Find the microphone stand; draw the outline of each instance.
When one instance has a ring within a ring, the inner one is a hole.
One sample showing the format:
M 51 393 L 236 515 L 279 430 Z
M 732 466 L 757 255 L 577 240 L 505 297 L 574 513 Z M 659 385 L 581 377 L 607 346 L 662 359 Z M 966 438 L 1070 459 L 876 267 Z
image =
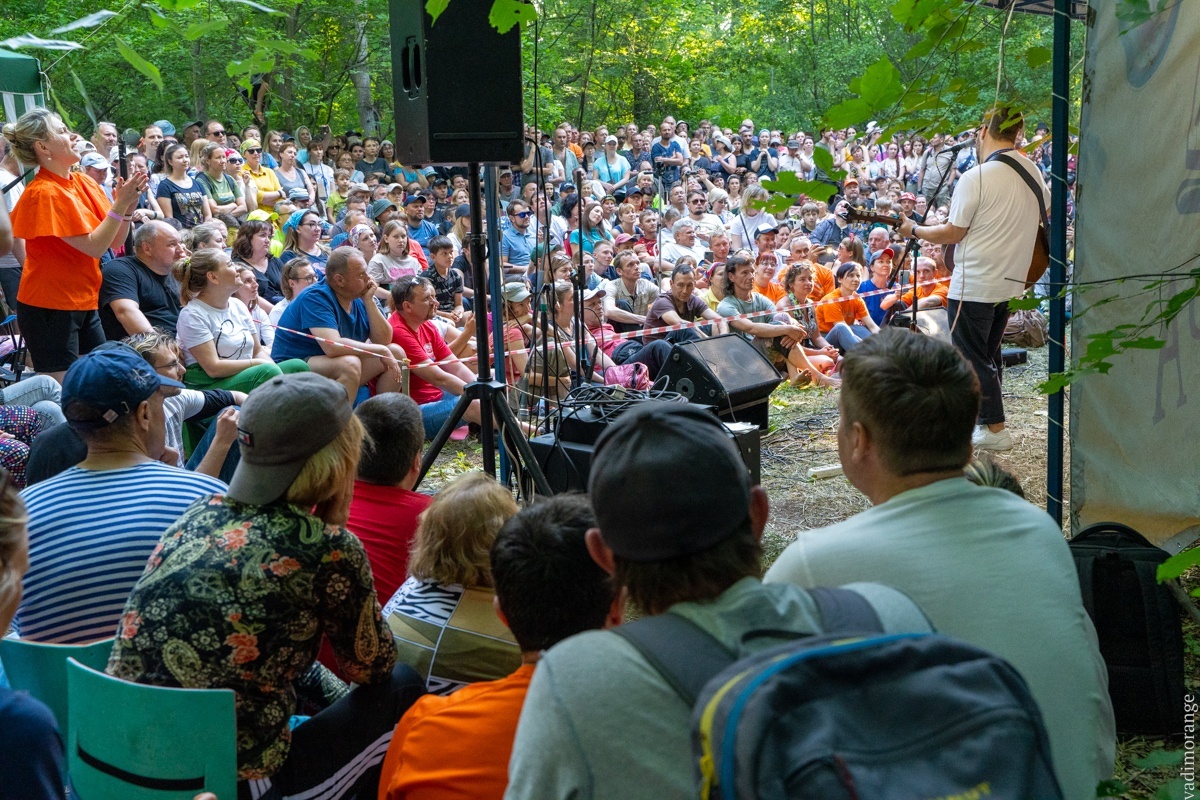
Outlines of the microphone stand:
M 118 165 L 120 178 L 124 181 L 128 180 L 128 175 L 127 146 L 124 137 L 119 137 L 118 142 Z M 127 226 L 127 236 L 124 244 L 125 250 L 125 255 L 132 255 L 134 251 L 134 226 L 131 224 Z
M 473 283 L 479 302 L 474 302 L 477 354 L 477 379 L 466 385 L 451 414 L 432 442 L 423 459 L 414 490 L 421 483 L 452 433 L 463 418 L 472 401 L 478 400 L 480 408 L 480 439 L 482 447 L 483 470 L 494 477 L 496 473 L 496 455 L 493 424 L 497 419 L 503 431 L 513 432 L 511 439 L 540 493 L 549 496 L 553 493 L 527 439 L 520 432 L 520 426 L 507 400 L 505 382 L 494 378 L 489 357 L 486 305 L 480 293 L 488 286 L 484 265 L 483 210 L 481 206 L 480 163 L 472 162 L 467 164 L 471 210 L 471 231 L 467 245 L 471 246 Z
M 580 243 L 577 255 L 577 265 L 572 277 L 575 313 L 572 324 L 577 356 L 577 366 L 581 383 L 590 382 L 595 367 L 586 350 L 586 340 L 583 320 L 585 280 L 584 275 L 584 265 L 583 216 L 585 212 L 582 201 L 577 206 L 580 217 L 579 237 Z M 582 188 L 585 175 L 584 170 L 576 169 L 574 176 L 578 192 L 582 199 Z
M 888 289 L 893 286 L 903 264 L 915 247 L 917 241 L 916 237 L 910 237 L 901 258 L 895 262 L 888 280 Z M 951 161 L 948 168 L 943 172 L 932 194 L 925 194 L 928 203 L 932 208 L 934 198 L 938 197 L 955 162 L 953 157 L 956 151 L 952 148 L 945 148 L 951 156 Z M 918 332 L 917 315 L 919 302 L 915 266 L 915 253 L 912 285 L 913 299 L 909 329 L 914 332 Z M 932 159 L 935 163 L 940 153 L 932 155 Z

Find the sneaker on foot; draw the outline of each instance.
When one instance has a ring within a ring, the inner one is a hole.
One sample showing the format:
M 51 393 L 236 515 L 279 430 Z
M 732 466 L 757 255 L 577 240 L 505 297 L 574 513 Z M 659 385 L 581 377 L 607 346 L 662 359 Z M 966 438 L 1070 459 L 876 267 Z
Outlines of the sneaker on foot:
M 989 429 L 982 427 L 983 432 L 979 439 L 973 439 L 974 446 L 979 449 L 995 452 L 1001 452 L 1011 450 L 1013 446 L 1013 441 L 1011 433 L 1005 428 L 998 432 L 994 432 Z
M 987 429 L 987 428 L 981 425 L 976 425 L 973 431 L 972 438 L 972 445 L 977 446 L 982 440 L 983 436 Z

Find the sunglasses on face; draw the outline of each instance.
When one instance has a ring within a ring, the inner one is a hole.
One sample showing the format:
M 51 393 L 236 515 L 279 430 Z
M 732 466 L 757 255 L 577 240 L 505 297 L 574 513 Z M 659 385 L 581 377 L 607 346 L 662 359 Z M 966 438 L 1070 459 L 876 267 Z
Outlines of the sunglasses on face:
M 524 211 L 513 214 L 513 216 L 522 219 L 527 219 L 532 215 L 532 211 Z
M 262 148 L 253 148 L 245 151 L 245 155 L 256 154 L 262 154 Z
M 228 158 L 229 163 L 234 164 L 240 164 L 244 163 L 244 160 L 240 158 Z
M 221 136 L 225 136 L 226 132 L 223 130 L 218 130 L 220 131 L 215 131 L 211 132 L 211 136 L 216 137 Z

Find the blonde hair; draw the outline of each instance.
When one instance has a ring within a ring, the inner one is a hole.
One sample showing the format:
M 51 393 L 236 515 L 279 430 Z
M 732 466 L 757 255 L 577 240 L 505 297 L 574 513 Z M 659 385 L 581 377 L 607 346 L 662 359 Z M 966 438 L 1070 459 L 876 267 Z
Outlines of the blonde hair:
M 22 571 L 18 571 L 14 564 L 17 554 L 23 547 L 27 548 L 27 525 L 28 519 L 25 507 L 18 493 L 18 488 L 12 481 L 11 474 L 5 470 L 0 469 L 0 481 L 3 485 L 0 495 L 0 610 L 12 605 L 15 609 L 21 590 Z M 12 618 L 0 617 L 0 630 L 6 629 Z
M 518 509 L 510 492 L 484 472 L 472 472 L 460 477 L 439 493 L 422 516 L 411 547 L 408 565 L 410 574 L 417 579 L 466 586 L 492 586 L 490 568 L 490 550 L 497 532 Z
M 202 138 L 196 138 L 189 147 L 189 157 L 192 165 L 202 167 L 203 161 L 202 162 L 203 154 L 209 144 L 209 140 Z
M 43 141 L 50 135 L 51 126 L 55 120 L 59 120 L 58 115 L 43 106 L 26 111 L 15 123 L 9 123 L 3 126 L 3 136 L 10 143 L 14 156 L 26 167 L 33 167 L 39 163 L 35 146 L 36 142 Z
M 328 523 L 334 520 L 344 520 L 350 497 L 349 491 L 344 491 L 356 474 L 364 440 L 369 438 L 358 417 L 352 413 L 343 429 L 335 439 L 310 457 L 285 494 L 286 502 L 305 508 L 316 507 L 315 515 Z
M 172 272 L 180 287 L 180 303 L 185 305 L 207 286 L 207 275 L 222 266 L 230 258 L 222 249 L 208 248 L 196 251 L 190 256 L 179 260 L 172 266 Z

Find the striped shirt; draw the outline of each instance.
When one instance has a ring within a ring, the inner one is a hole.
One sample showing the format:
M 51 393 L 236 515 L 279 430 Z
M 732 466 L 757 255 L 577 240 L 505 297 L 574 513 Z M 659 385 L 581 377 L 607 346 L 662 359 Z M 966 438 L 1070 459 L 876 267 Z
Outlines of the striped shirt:
M 29 514 L 29 569 L 24 579 L 24 596 L 13 625 L 22 639 L 65 644 L 87 643 L 113 636 L 129 595 L 164 531 L 199 497 L 226 491 L 225 483 L 210 477 L 152 461 L 129 468 L 97 471 L 75 467 L 20 492 Z

